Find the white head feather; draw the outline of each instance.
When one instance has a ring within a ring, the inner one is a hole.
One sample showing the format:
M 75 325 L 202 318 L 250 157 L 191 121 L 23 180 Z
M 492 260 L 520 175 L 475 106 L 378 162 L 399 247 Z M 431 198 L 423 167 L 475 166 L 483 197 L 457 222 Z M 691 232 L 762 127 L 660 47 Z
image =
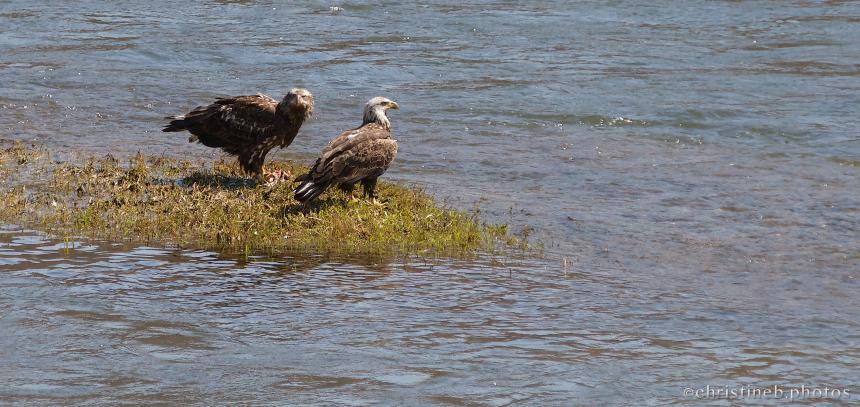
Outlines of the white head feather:
M 395 102 L 385 97 L 378 96 L 373 98 L 368 101 L 364 108 L 363 117 L 363 124 L 374 123 L 379 124 L 385 128 L 390 130 L 390 123 L 386 113 L 389 109 L 399 109 L 399 105 Z

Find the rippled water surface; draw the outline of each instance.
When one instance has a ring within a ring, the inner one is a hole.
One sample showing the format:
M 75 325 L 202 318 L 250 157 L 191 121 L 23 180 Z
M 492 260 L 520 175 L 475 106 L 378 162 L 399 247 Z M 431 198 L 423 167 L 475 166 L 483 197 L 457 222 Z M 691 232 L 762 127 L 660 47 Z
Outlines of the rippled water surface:
M 309 88 L 316 96 L 317 112 L 290 148 L 272 158 L 309 161 L 327 139 L 359 123 L 362 102 L 381 93 L 402 105 L 391 117 L 401 153 L 386 178 L 419 184 L 457 208 L 481 207 L 484 219 L 532 228 L 547 249 L 542 256 L 480 256 L 476 259 L 319 258 L 303 255 L 273 259 L 235 259 L 217 254 L 92 241 L 58 240 L 8 224 L 0 234 L 0 401 L 39 404 L 210 404 L 483 405 L 703 404 L 707 401 L 683 397 L 683 388 L 730 385 L 830 385 L 854 390 L 852 400 L 829 400 L 835 404 L 855 403 L 860 395 L 860 132 L 860 3 L 851 1 L 525 2 L 304 2 L 299 5 L 265 1 L 175 2 L 48 2 L 0 1 L 0 138 L 43 142 L 54 151 L 125 155 L 139 151 L 212 160 L 217 153 L 159 130 L 164 115 L 180 113 L 220 95 L 262 92 L 279 97 L 294 85 Z

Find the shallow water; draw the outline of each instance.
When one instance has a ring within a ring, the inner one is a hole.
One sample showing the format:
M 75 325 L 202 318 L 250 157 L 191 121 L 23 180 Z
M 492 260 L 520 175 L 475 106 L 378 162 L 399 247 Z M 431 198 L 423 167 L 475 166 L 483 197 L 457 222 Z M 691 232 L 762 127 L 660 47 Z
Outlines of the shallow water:
M 61 403 L 162 402 L 281 404 L 584 404 L 597 399 L 616 404 L 703 403 L 682 396 L 682 388 L 721 385 L 834 385 L 860 391 L 858 308 L 860 257 L 860 143 L 857 114 L 860 98 L 860 2 L 694 1 L 665 6 L 642 1 L 576 2 L 388 2 L 384 4 L 306 2 L 299 6 L 257 1 L 197 3 L 77 2 L 40 4 L 0 1 L 0 137 L 47 143 L 55 152 L 190 155 L 208 161 L 218 155 L 179 136 L 159 132 L 163 116 L 182 112 L 219 95 L 264 92 L 278 97 L 293 86 L 308 87 L 316 96 L 317 112 L 290 148 L 273 158 L 309 161 L 327 139 L 358 123 L 361 103 L 380 93 L 402 105 L 391 117 L 401 151 L 387 178 L 421 185 L 458 208 L 481 207 L 484 219 L 531 227 L 547 247 L 544 257 L 423 261 L 296 258 L 235 260 L 214 254 L 83 241 L 71 245 L 9 226 L 0 245 L 0 400 Z

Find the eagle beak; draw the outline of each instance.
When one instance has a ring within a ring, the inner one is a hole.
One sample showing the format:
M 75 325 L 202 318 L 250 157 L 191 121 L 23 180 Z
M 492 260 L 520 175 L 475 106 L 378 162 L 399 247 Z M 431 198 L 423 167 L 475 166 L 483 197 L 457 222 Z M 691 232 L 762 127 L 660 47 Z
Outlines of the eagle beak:
M 389 108 L 392 109 L 399 110 L 399 105 L 395 102 L 391 101 L 389 105 Z

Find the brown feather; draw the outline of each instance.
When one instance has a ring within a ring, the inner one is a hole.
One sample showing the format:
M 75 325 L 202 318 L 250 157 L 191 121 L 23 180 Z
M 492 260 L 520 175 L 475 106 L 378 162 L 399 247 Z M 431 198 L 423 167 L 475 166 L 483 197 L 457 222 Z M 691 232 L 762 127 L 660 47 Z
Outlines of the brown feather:
M 315 198 L 332 184 L 352 184 L 367 180 L 374 180 L 385 172 L 395 158 L 397 151 L 397 142 L 391 138 L 390 131 L 378 123 L 370 123 L 343 133 L 329 143 L 325 148 L 307 175 L 301 177 L 306 184 L 297 189 L 297 199 L 305 201 Z M 305 186 L 309 187 L 302 191 Z M 311 192 L 306 194 L 301 192 Z
M 286 147 L 291 144 L 305 119 L 310 116 L 313 108 L 313 99 L 309 92 L 305 102 L 295 102 L 298 97 L 292 90 L 282 102 L 262 94 L 219 98 L 209 105 L 199 106 L 183 116 L 169 117 L 173 120 L 162 131 L 173 132 L 187 130 L 193 135 L 189 141 L 197 141 L 207 146 L 221 149 L 229 154 L 238 156 L 239 162 L 245 171 L 260 176 L 266 154 L 276 146 Z

